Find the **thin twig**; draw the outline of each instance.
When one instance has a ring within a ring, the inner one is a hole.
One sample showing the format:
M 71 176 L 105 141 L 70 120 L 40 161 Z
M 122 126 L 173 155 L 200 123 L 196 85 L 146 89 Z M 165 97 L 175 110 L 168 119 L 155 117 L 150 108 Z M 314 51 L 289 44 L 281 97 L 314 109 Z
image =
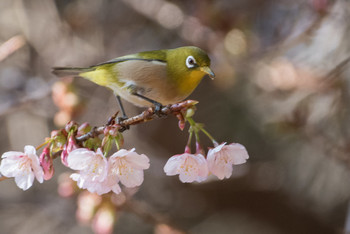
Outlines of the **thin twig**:
M 153 107 L 149 108 L 138 115 L 129 118 L 119 122 L 118 124 L 121 126 L 120 131 L 122 131 L 126 128 L 132 125 L 134 125 L 153 120 L 154 119 L 159 117 L 157 116 L 166 116 L 171 114 L 175 115 L 179 113 L 181 111 L 191 107 L 198 103 L 198 101 L 192 100 L 187 100 L 182 102 L 165 106 L 157 113 L 156 113 L 154 108 Z M 104 126 L 96 127 L 91 130 L 90 132 L 85 134 L 81 136 L 76 137 L 77 142 L 81 142 L 85 141 L 90 138 L 97 136 L 103 133 L 104 130 L 107 125 Z

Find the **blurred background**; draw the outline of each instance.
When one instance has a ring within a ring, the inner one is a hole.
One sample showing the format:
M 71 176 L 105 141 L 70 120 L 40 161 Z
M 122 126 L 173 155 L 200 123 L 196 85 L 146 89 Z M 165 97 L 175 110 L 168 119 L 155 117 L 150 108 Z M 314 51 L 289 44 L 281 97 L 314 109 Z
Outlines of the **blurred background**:
M 201 184 L 182 184 L 177 177 L 166 177 L 162 168 L 170 156 L 183 152 L 187 137 L 186 131 L 179 132 L 176 118 L 171 117 L 136 126 L 124 134 L 126 148 L 136 147 L 137 152 L 150 156 L 152 166 L 145 173 L 145 181 L 139 189 L 125 192 L 125 197 L 132 196 L 126 205 L 118 207 L 114 216 L 114 233 L 121 233 L 350 233 L 349 199 L 350 195 L 350 68 L 350 2 L 345 0 L 265 0 L 179 0 L 175 1 L 155 0 L 0 0 L 0 153 L 11 150 L 22 151 L 25 144 L 40 145 L 51 131 L 59 128 L 71 119 L 80 123 L 87 122 L 94 126 L 101 126 L 118 108 L 112 92 L 83 79 L 61 80 L 51 75 L 51 66 L 87 66 L 127 54 L 148 50 L 171 48 L 187 45 L 195 45 L 207 51 L 212 60 L 212 68 L 217 78 L 213 81 L 205 78 L 190 98 L 200 101 L 194 119 L 203 123 L 219 142 L 238 142 L 246 146 L 251 158 L 246 164 L 234 167 L 233 177 L 223 181 L 213 179 Z M 89 197 L 86 206 L 82 205 L 82 194 L 63 199 L 57 191 L 57 186 L 66 180 L 62 172 L 70 171 L 55 160 L 56 175 L 41 185 L 37 182 L 26 192 L 21 191 L 11 179 L 0 183 L 0 233 L 93 233 L 90 222 L 81 218 L 77 212 L 100 198 Z M 143 111 L 125 102 L 126 109 L 130 116 Z M 205 147 L 211 147 L 210 141 L 204 141 Z M 102 223 L 108 226 L 108 218 L 102 219 Z

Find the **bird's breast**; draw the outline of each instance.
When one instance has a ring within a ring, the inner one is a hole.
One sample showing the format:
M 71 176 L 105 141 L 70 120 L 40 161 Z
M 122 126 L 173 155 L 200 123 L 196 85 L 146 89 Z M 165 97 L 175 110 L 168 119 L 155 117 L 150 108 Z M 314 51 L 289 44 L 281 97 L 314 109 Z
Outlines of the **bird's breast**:
M 137 105 L 145 106 L 149 106 L 147 102 L 135 96 L 130 93 L 130 87 L 134 87 L 138 92 L 138 93 L 165 105 L 168 104 L 175 103 L 184 99 L 183 94 L 179 90 L 176 83 L 174 83 L 170 76 L 168 76 L 167 66 L 166 62 L 137 60 L 128 60 L 128 61 L 117 63 L 114 68 L 117 78 L 124 85 L 111 88 L 118 94 L 127 100 Z

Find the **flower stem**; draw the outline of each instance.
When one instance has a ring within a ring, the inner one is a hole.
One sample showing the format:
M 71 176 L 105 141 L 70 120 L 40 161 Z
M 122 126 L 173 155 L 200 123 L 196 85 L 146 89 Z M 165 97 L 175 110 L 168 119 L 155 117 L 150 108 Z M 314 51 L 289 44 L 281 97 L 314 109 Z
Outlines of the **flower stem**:
M 215 147 L 220 144 L 218 144 L 218 143 L 211 134 L 210 135 L 208 131 L 207 131 L 202 127 L 200 127 L 200 129 L 213 143 Z
M 199 142 L 199 139 L 198 132 L 201 131 L 213 142 L 214 146 L 220 145 L 218 143 L 211 134 L 207 131 L 206 131 L 202 125 L 203 124 L 199 124 L 194 121 L 191 117 L 187 117 L 189 118 L 186 118 L 189 123 L 190 123 L 191 127 L 193 127 L 195 132 L 197 141 Z
M 192 125 L 189 129 L 189 137 L 187 143 L 187 145 L 190 149 L 191 145 L 191 142 L 193 134 L 193 130 Z
M 49 141 L 51 140 L 48 140 L 46 141 L 40 145 L 36 147 L 36 150 L 38 150 L 44 146 L 45 145 L 51 142 Z

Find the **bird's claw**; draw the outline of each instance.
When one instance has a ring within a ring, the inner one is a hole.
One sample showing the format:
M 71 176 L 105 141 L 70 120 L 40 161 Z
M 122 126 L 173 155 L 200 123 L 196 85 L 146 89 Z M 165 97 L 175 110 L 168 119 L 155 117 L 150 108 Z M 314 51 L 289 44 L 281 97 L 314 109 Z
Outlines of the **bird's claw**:
M 162 112 L 163 105 L 159 103 L 160 104 L 155 104 L 154 112 L 157 116 L 161 118 L 161 117 L 165 117 L 167 115 Z
M 117 117 L 116 119 L 116 123 L 121 126 L 120 130 L 118 131 L 122 132 L 126 130 L 129 130 L 130 128 L 130 126 L 128 125 L 126 126 L 121 124 L 122 122 L 123 121 L 129 118 L 126 116 L 122 116 L 124 117 Z

